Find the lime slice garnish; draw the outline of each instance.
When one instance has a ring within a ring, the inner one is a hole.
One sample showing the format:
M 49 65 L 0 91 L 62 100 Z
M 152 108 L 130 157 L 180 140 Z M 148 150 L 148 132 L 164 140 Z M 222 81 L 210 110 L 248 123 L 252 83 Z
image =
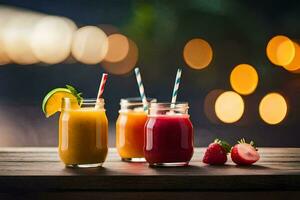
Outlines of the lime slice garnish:
M 65 88 L 56 88 L 51 91 L 44 97 L 42 105 L 42 109 L 47 118 L 59 111 L 61 111 L 62 98 L 68 98 L 77 100 L 77 98 L 69 89 Z

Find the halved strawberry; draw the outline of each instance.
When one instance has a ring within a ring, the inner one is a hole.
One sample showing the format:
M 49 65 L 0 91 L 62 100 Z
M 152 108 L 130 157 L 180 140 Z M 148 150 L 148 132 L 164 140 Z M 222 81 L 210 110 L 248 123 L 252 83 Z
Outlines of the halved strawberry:
M 214 165 L 220 165 L 224 164 L 227 160 L 227 153 L 229 153 L 231 148 L 231 147 L 227 142 L 217 139 L 215 139 L 214 142 L 209 145 L 204 155 L 203 160 L 204 163 Z
M 254 163 L 260 159 L 260 155 L 258 153 L 253 141 L 249 142 L 251 143 L 246 143 L 245 139 L 242 139 L 232 148 L 231 153 L 231 158 L 233 162 L 239 165 L 250 165 Z

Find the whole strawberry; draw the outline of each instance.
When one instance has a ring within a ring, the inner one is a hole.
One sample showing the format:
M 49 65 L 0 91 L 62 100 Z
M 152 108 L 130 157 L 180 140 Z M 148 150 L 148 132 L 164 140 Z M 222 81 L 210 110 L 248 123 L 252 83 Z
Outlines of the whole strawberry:
M 227 160 L 227 153 L 229 153 L 231 148 L 231 147 L 227 142 L 217 139 L 215 139 L 214 142 L 209 145 L 204 155 L 203 160 L 204 163 L 212 165 L 220 165 L 224 164 Z
M 255 146 L 253 141 L 249 142 L 251 143 L 246 143 L 245 139 L 242 139 L 232 148 L 231 153 L 231 158 L 233 162 L 239 165 L 250 165 L 254 163 L 260 159 L 260 157 Z

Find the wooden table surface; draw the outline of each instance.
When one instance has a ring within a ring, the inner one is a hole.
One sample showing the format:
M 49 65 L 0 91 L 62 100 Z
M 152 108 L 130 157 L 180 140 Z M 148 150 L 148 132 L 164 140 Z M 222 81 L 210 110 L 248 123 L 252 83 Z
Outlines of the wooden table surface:
M 59 160 L 56 148 L 0 148 L 0 200 L 1 194 L 5 197 L 14 197 L 21 194 L 31 198 L 33 194 L 37 194 L 41 195 L 47 192 L 47 197 L 57 198 L 61 194 L 75 195 L 79 199 L 85 194 L 94 195 L 95 199 L 99 199 L 99 193 L 102 198 L 109 197 L 109 199 L 119 199 L 120 197 L 134 199 L 138 197 L 146 197 L 158 199 L 173 198 L 191 198 L 196 195 L 197 199 L 207 197 L 212 198 L 208 194 L 218 197 L 219 194 L 230 199 L 235 197 L 234 195 L 244 195 L 244 199 L 250 199 L 250 195 L 246 195 L 251 192 L 251 199 L 253 199 L 253 193 L 266 194 L 275 194 L 275 197 L 286 197 L 286 195 L 292 195 L 300 198 L 300 148 L 259 148 L 261 160 L 252 166 L 237 166 L 233 164 L 230 159 L 226 166 L 210 166 L 206 165 L 201 162 L 204 150 L 203 148 L 197 148 L 189 167 L 171 168 L 152 168 L 148 167 L 147 163 L 131 163 L 121 162 L 115 149 L 110 149 L 106 162 L 101 168 L 79 169 L 66 168 Z

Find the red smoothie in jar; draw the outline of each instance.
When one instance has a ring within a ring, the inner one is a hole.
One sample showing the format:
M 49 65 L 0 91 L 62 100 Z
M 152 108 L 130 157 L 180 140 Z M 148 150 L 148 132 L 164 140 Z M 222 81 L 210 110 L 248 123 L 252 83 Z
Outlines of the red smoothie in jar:
M 182 103 L 176 104 L 173 108 L 171 104 L 159 103 L 151 103 L 150 108 L 150 114 L 148 115 L 148 119 L 145 126 L 145 141 L 144 152 L 146 161 L 151 165 L 158 166 L 184 166 L 188 164 L 192 157 L 193 153 L 193 127 L 187 112 L 188 108 L 188 103 Z

